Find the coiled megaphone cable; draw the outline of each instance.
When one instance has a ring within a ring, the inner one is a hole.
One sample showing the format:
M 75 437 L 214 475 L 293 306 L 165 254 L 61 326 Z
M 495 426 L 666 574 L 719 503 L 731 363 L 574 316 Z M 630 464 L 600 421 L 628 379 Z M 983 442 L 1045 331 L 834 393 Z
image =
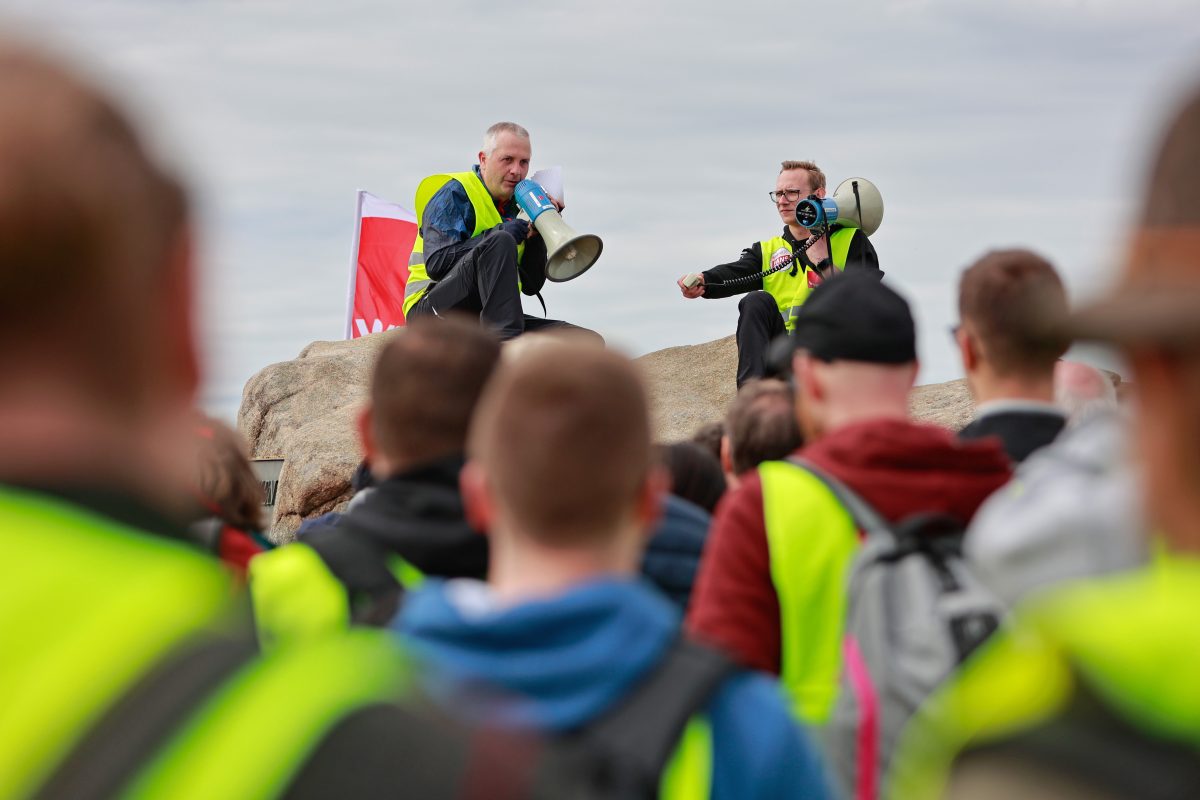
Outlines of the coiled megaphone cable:
M 769 269 L 758 273 L 729 279 L 725 281 L 710 283 L 705 282 L 705 286 L 722 287 L 738 286 L 744 284 L 749 284 L 773 274 L 796 266 L 796 260 L 799 255 L 805 252 L 817 242 L 824 234 L 818 233 L 811 236 L 797 246 L 793 251 L 791 260 L 780 264 Z

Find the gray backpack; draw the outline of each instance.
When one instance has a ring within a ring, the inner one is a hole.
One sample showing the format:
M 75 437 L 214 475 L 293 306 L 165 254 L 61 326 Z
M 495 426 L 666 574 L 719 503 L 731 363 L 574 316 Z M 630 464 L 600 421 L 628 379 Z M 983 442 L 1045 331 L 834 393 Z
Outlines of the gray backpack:
M 872 800 L 878 797 L 902 729 L 923 701 L 966 657 L 998 628 L 1004 607 L 971 573 L 961 555 L 963 524 L 945 515 L 915 515 L 893 526 L 846 485 L 805 461 L 795 462 L 822 480 L 849 512 L 865 538 L 851 564 L 847 584 L 849 592 L 843 638 L 843 661 L 838 698 L 822 736 L 828 761 L 844 798 Z

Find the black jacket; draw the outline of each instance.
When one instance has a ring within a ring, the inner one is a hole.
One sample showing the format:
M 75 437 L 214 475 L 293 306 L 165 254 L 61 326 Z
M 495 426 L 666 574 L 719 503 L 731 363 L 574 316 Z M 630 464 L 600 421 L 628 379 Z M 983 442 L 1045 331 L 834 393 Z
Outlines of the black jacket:
M 999 411 L 982 415 L 963 428 L 959 433 L 959 438 L 964 440 L 979 439 L 988 436 L 998 436 L 1001 440 L 1006 453 L 1014 463 L 1020 463 L 1036 450 L 1052 442 L 1064 428 L 1066 423 L 1065 415 L 1051 410 L 1030 410 Z
M 384 625 L 394 611 L 401 589 L 388 564 L 390 555 L 397 555 L 428 576 L 486 578 L 489 548 L 487 538 L 471 528 L 466 521 L 457 480 L 465 459 L 459 455 L 431 462 L 378 483 L 368 496 L 341 518 L 336 526 L 317 528 L 303 538 L 304 543 L 316 550 L 332 573 L 348 588 L 356 622 Z

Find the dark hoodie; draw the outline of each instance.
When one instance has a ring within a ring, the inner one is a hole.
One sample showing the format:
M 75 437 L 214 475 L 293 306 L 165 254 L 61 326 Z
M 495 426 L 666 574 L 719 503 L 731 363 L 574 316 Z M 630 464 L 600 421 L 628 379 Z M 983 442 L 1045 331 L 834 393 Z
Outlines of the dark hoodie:
M 1010 479 L 1009 461 L 996 439 L 962 442 L 944 428 L 888 418 L 843 426 L 799 451 L 799 455 L 843 481 L 893 523 L 920 512 L 946 513 L 967 524 L 983 500 Z M 772 578 L 764 520 L 762 484 L 757 472 L 750 473 L 718 510 L 692 598 L 687 627 L 700 637 L 726 649 L 745 665 L 777 674 L 780 668 L 780 610 Z
M 382 554 L 396 554 L 427 576 L 484 578 L 488 561 L 488 539 L 470 527 L 465 518 L 458 480 L 464 461 L 461 454 L 420 465 L 376 484 L 373 490 L 344 515 L 336 527 L 312 532 L 303 541 L 318 551 L 338 576 L 352 582 L 359 569 L 369 566 L 343 562 L 333 555 L 329 544 L 347 538 L 361 538 Z
M 482 578 L 488 571 L 488 539 L 472 529 L 466 521 L 457 479 L 465 459 L 456 455 L 424 464 L 381 482 L 335 525 L 319 528 L 297 542 L 256 557 L 250 564 L 249 573 L 257 620 L 264 641 L 280 641 L 350 623 L 384 625 L 394 616 L 402 595 L 401 577 L 407 589 L 422 576 Z M 316 557 L 296 558 L 305 554 L 297 548 L 315 551 Z M 339 583 L 346 593 L 342 597 L 337 590 Z M 401 570 L 396 558 L 407 564 Z M 414 577 L 410 566 L 422 575 Z

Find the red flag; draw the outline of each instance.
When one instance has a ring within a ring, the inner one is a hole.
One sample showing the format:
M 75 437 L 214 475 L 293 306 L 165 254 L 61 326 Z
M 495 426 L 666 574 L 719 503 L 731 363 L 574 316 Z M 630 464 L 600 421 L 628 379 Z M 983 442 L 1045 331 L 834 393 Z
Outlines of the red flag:
M 358 195 L 354 247 L 347 302 L 348 308 L 345 337 L 349 339 L 405 325 L 402 305 L 408 274 L 408 264 L 417 232 L 416 216 L 401 206 L 384 200 L 366 191 L 359 191 Z

